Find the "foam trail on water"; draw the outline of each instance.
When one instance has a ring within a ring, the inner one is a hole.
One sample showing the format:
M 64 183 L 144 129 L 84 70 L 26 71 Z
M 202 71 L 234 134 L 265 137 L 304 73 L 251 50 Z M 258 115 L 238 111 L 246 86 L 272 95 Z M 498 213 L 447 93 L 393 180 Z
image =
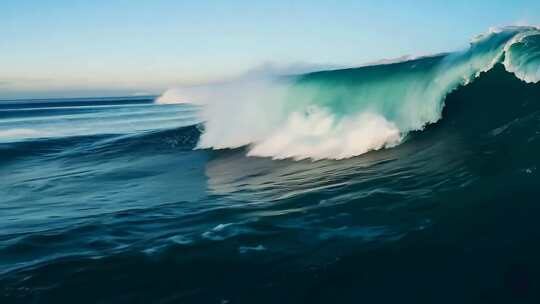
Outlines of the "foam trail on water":
M 48 135 L 49 133 L 32 129 L 18 128 L 13 129 L 1 130 L 0 131 L 0 138 L 9 137 L 7 138 L 23 136 L 25 137 L 44 136 Z
M 165 92 L 155 100 L 155 104 L 164 104 L 162 105 L 171 104 L 191 104 L 202 105 L 204 98 L 201 94 L 205 94 L 204 93 L 201 88 L 189 88 L 185 89 L 175 88 L 174 89 L 170 89 Z

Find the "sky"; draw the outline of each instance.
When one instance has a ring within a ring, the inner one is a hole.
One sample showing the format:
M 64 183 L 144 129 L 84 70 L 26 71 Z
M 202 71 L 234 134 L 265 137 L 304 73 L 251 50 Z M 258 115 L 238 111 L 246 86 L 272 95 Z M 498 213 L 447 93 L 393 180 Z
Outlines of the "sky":
M 281 67 L 294 66 L 353 66 L 386 58 L 394 58 L 406 55 L 422 55 L 455 50 L 466 47 L 471 38 L 486 31 L 491 27 L 520 24 L 540 24 L 540 0 L 455 0 L 451 1 L 425 0 L 288 1 L 284 0 L 263 1 L 231 0 L 227 1 L 183 0 L 96 0 L 92 1 L 66 0 L 0 0 L 0 99 L 21 98 L 130 95 L 135 94 L 158 94 L 169 87 L 197 84 L 231 78 L 251 70 L 267 66 Z

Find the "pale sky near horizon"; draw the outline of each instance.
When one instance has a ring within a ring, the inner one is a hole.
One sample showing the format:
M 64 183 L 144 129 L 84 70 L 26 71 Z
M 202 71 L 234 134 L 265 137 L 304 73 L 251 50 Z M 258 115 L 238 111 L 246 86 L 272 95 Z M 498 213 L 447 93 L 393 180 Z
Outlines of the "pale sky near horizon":
M 163 0 L 149 1 L 105 0 L 86 1 L 72 0 L 0 0 L 0 98 L 95 96 L 155 93 L 176 85 L 200 83 L 234 76 L 267 63 L 283 66 L 294 64 L 309 64 L 353 66 L 378 59 L 450 51 L 465 47 L 470 39 L 494 26 L 521 24 L 540 24 L 540 0 L 479 0 L 429 1 L 425 0 L 289 1 L 181 1 Z

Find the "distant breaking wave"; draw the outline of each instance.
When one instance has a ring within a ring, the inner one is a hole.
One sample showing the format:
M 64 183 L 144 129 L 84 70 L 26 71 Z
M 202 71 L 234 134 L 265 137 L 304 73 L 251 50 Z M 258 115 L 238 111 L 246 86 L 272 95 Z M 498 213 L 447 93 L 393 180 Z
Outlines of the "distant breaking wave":
M 540 81 L 540 29 L 536 27 L 508 27 L 492 30 L 473 39 L 470 45 L 466 50 L 394 62 L 364 66 L 356 68 L 321 71 L 286 77 L 256 77 L 219 85 L 170 90 L 158 99 L 157 103 L 168 103 L 183 102 L 204 105 L 200 115 L 204 123 L 204 129 L 198 141 L 197 148 L 221 149 L 248 146 L 248 155 L 283 159 L 342 159 L 360 155 L 367 152 L 395 146 L 404 141 L 409 132 L 421 130 L 426 126 L 441 119 L 446 96 L 457 88 L 471 83 L 483 72 L 489 71 L 497 64 L 502 63 L 506 70 L 525 82 L 536 83 Z

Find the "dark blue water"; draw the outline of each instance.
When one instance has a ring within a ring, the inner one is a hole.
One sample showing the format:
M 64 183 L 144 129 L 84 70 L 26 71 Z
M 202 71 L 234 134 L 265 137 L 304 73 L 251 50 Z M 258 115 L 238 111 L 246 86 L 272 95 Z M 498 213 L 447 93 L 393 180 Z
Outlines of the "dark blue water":
M 0 103 L 0 303 L 538 303 L 540 299 L 540 214 L 539 188 L 540 142 L 540 86 L 522 82 L 498 67 L 448 96 L 442 121 L 410 136 L 400 146 L 344 160 L 300 161 L 247 157 L 245 148 L 217 151 L 194 149 L 201 132 L 194 105 L 154 105 L 152 97 L 62 100 L 6 101 Z

